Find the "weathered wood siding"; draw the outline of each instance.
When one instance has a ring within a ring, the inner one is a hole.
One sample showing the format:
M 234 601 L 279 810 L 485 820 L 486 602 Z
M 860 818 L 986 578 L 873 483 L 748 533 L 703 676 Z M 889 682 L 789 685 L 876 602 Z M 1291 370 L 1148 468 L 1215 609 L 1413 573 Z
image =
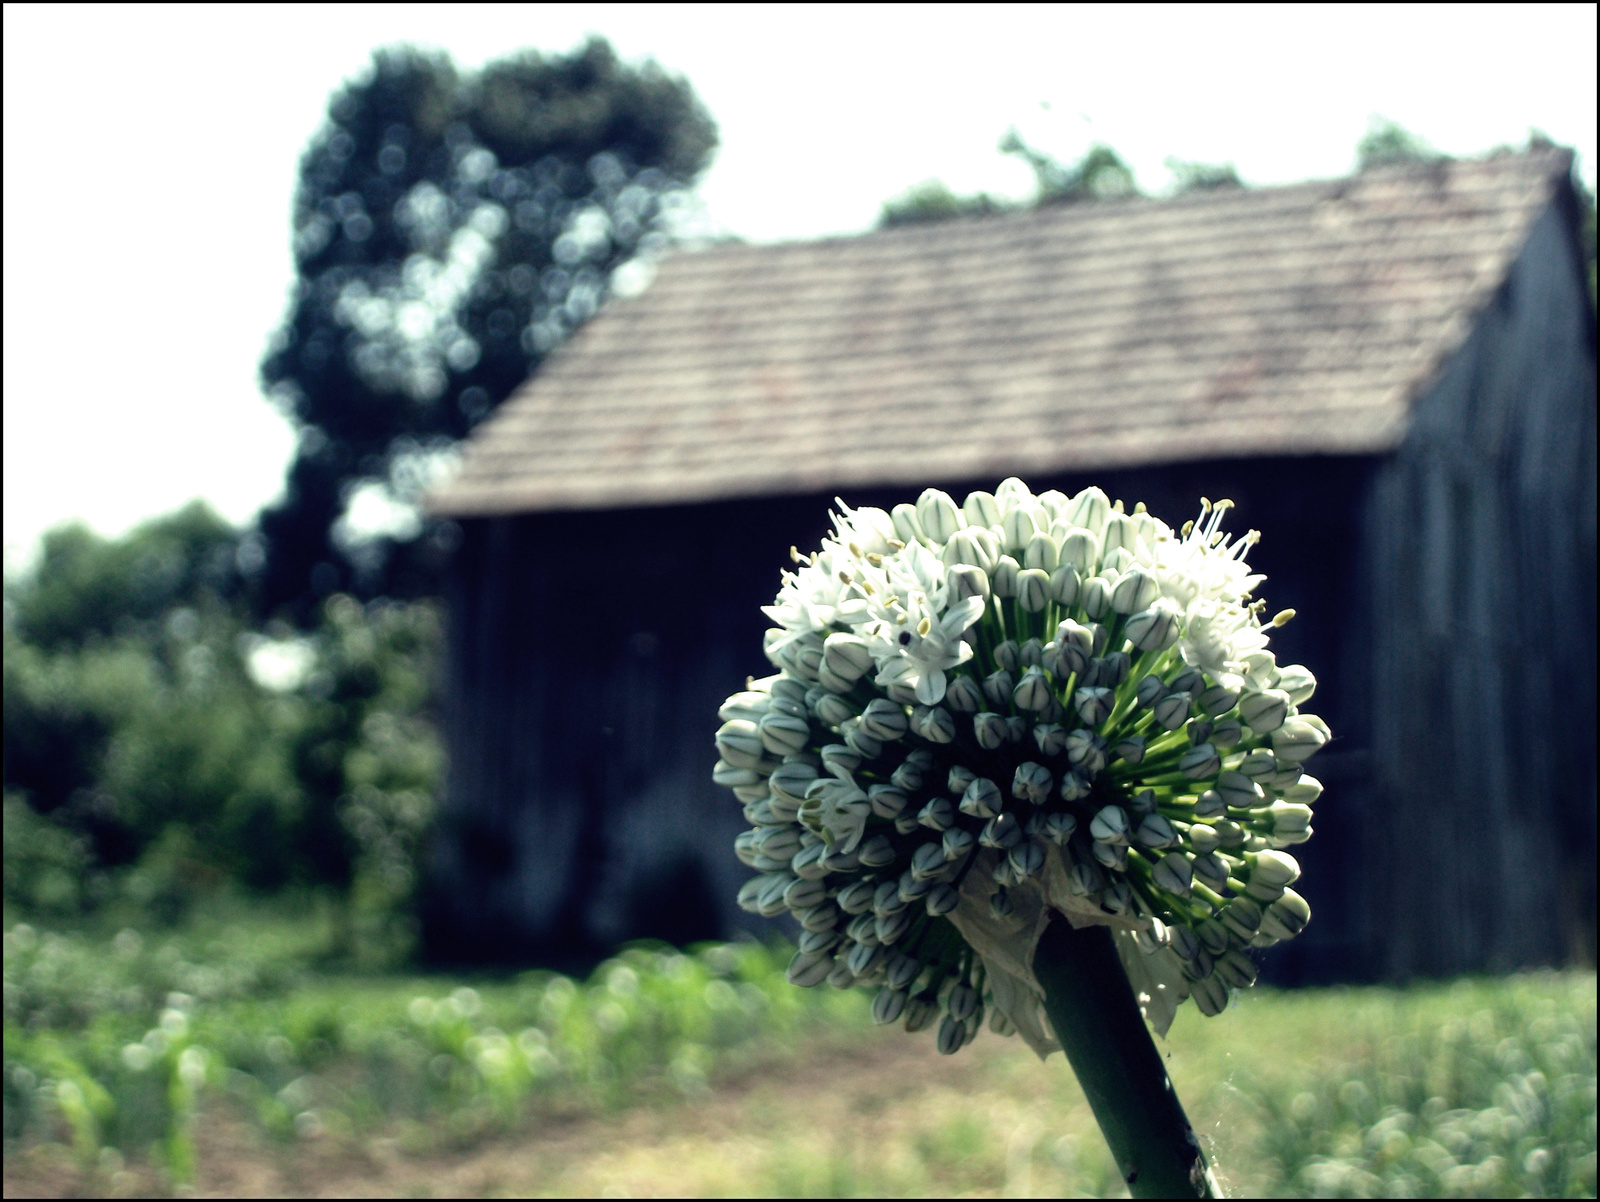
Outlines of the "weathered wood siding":
M 1369 888 L 1378 911 L 1370 936 L 1372 954 L 1385 977 L 1505 969 L 1595 955 L 1595 391 L 1593 327 L 1565 214 L 1556 206 L 1541 220 L 1494 303 L 1430 392 L 1418 401 L 1409 438 L 1374 478 L 1366 543 L 1372 592 L 1372 739 L 1377 800 L 1368 835 Z

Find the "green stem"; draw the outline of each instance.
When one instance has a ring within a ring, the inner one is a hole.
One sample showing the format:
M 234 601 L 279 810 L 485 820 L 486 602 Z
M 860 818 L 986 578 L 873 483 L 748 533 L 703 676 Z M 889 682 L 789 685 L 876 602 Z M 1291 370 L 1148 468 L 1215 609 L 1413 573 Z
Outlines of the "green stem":
M 1045 1009 L 1133 1197 L 1220 1197 L 1220 1192 L 1150 1036 L 1117 953 L 1109 927 L 1095 926 L 1079 930 L 1059 916 L 1046 928 L 1035 953 L 1034 972 L 1045 992 Z

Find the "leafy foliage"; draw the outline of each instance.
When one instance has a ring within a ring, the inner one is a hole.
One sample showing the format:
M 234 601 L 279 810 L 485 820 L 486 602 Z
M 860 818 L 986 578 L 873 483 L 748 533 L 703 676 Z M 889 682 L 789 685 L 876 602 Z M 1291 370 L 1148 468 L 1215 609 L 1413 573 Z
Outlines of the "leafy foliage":
M 7 587 L 4 662 L 5 900 L 24 914 L 87 915 L 111 905 L 173 921 L 200 898 L 236 887 L 259 892 L 293 887 L 332 890 L 349 917 L 368 915 L 366 934 L 398 948 L 409 940 L 405 909 L 442 769 L 439 743 L 428 718 L 441 640 L 436 608 L 429 603 L 361 605 L 342 593 L 328 599 L 317 631 L 299 639 L 249 631 L 229 566 L 238 535 L 207 510 L 191 507 L 110 541 L 75 527 L 50 533 L 37 569 Z M 296 671 L 263 684 L 263 659 L 297 663 Z
M 326 123 L 303 156 L 295 205 L 294 248 L 299 278 L 287 317 L 261 367 L 263 383 L 302 433 L 283 502 L 261 515 L 266 554 L 259 601 L 266 613 L 286 604 L 298 621 L 310 622 L 318 599 L 340 589 L 399 596 L 428 594 L 450 539 L 447 527 L 412 519 L 381 538 L 363 540 L 339 523 L 358 485 L 370 484 L 400 506 L 414 506 L 441 456 L 517 387 L 550 350 L 601 306 L 618 264 L 663 245 L 687 199 L 683 189 L 703 169 L 716 143 L 715 127 L 687 84 L 653 65 L 622 65 L 606 42 L 596 37 L 567 57 L 524 51 L 462 77 L 446 56 L 403 46 L 378 50 L 368 73 L 333 96 Z
M 1445 157 L 1430 147 L 1425 140 L 1393 121 L 1382 117 L 1374 117 L 1369 124 L 1368 130 L 1357 145 L 1357 167 L 1359 171 L 1397 164 L 1438 162 Z

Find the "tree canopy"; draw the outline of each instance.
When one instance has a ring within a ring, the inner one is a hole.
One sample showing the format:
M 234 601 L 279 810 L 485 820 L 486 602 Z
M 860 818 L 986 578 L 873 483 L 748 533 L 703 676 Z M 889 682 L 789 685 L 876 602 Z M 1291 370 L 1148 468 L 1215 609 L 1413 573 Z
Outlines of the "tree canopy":
M 309 620 L 319 599 L 337 591 L 405 596 L 432 592 L 450 529 L 418 518 L 414 506 L 444 454 L 523 382 L 544 356 L 604 303 L 617 265 L 662 246 L 716 145 L 716 127 L 688 84 L 652 64 L 624 65 L 605 41 L 596 37 L 568 56 L 521 52 L 464 75 L 442 54 L 401 46 L 378 50 L 367 73 L 334 93 L 325 124 L 302 157 L 294 207 L 293 246 L 298 275 L 287 314 L 261 365 L 262 383 L 301 433 L 283 501 L 260 516 L 263 562 L 256 582 L 260 608 Z M 345 518 L 352 497 L 364 485 L 410 514 L 383 537 L 362 539 Z

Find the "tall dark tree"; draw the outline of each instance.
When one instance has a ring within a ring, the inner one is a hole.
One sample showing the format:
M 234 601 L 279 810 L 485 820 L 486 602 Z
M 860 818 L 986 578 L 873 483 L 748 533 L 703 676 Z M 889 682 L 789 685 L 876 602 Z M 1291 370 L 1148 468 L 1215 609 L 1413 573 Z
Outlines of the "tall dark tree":
M 265 613 L 285 608 L 306 622 L 327 593 L 415 596 L 431 591 L 450 529 L 419 518 L 383 537 L 359 541 L 340 522 L 357 487 L 375 486 L 400 506 L 415 505 L 441 455 L 507 397 L 553 348 L 605 301 L 615 267 L 664 243 L 717 142 L 715 126 L 687 83 L 654 65 L 623 65 L 605 40 L 593 39 L 567 57 L 521 52 L 463 77 L 445 56 L 403 46 L 376 51 L 369 72 L 333 95 L 326 123 L 303 156 L 294 212 L 294 251 L 299 275 L 287 316 L 261 366 L 262 382 L 301 432 L 282 503 L 262 513 L 258 594 Z

